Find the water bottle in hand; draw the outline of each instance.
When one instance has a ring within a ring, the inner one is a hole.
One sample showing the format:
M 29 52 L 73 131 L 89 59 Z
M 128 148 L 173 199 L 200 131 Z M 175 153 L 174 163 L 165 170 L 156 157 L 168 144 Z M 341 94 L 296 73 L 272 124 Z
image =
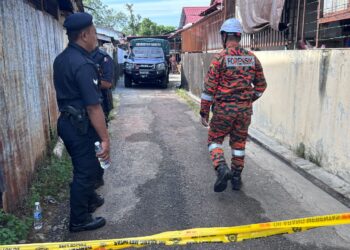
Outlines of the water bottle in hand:
M 33 215 L 34 219 L 34 228 L 35 230 L 39 230 L 41 229 L 43 225 L 42 218 L 42 210 L 39 202 L 35 202 L 35 207 Z
M 101 168 L 106 169 L 110 166 L 110 164 L 109 160 L 104 160 L 100 158 L 98 158 L 98 159 L 100 163 Z M 95 141 L 95 152 L 97 153 L 101 153 L 103 149 L 102 150 L 102 146 L 101 143 L 97 141 L 96 143 Z

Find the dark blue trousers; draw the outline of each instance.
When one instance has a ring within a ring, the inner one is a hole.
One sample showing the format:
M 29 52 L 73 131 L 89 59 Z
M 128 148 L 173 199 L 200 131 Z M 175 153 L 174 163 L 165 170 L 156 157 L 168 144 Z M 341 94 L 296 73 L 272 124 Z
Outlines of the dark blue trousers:
M 71 158 L 73 166 L 73 180 L 70 186 L 70 222 L 76 224 L 84 222 L 90 219 L 91 216 L 88 212 L 88 205 L 94 202 L 97 195 L 94 190 L 94 184 L 96 181 L 96 177 L 98 174 L 99 162 L 96 156 L 93 142 L 101 140 L 100 139 L 93 127 L 90 126 L 87 135 L 80 135 L 75 127 L 73 127 L 69 119 L 63 116 L 59 116 L 57 127 L 58 129 L 58 134 L 62 139 Z

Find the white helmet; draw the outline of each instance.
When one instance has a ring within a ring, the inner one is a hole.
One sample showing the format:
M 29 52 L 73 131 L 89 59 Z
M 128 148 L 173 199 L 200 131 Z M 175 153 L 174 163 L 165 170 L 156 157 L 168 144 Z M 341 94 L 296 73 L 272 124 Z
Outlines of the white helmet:
M 242 33 L 243 31 L 241 24 L 238 20 L 234 18 L 229 18 L 231 19 L 228 19 L 223 23 L 221 27 L 220 32 L 235 33 Z

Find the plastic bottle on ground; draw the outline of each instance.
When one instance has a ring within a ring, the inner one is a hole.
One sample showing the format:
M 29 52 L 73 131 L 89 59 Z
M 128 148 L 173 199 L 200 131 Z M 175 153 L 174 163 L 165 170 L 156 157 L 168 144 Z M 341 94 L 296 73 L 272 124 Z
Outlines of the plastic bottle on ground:
M 34 219 L 34 228 L 35 230 L 39 230 L 43 227 L 42 216 L 42 210 L 39 202 L 35 202 L 35 206 L 33 215 Z

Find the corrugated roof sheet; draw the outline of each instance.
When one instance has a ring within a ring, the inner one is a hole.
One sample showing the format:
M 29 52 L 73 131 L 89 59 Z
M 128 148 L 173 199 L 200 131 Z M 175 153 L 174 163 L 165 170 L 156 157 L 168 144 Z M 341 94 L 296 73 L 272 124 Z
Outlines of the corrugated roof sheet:
M 98 34 L 113 38 L 114 40 L 118 40 L 123 38 L 123 33 L 118 31 L 116 31 L 113 29 L 100 26 L 96 26 L 96 30 L 97 34 Z
M 204 6 L 206 7 L 184 7 L 183 10 L 185 14 L 187 17 L 192 16 L 199 16 L 200 13 L 208 8 L 208 6 Z
M 183 7 L 180 22 L 179 28 L 181 28 L 187 24 L 192 23 L 194 23 L 198 21 L 203 17 L 199 14 L 208 8 L 209 7 Z
M 203 17 L 201 16 L 189 16 L 186 18 L 185 25 L 189 23 L 194 23 L 198 21 Z

